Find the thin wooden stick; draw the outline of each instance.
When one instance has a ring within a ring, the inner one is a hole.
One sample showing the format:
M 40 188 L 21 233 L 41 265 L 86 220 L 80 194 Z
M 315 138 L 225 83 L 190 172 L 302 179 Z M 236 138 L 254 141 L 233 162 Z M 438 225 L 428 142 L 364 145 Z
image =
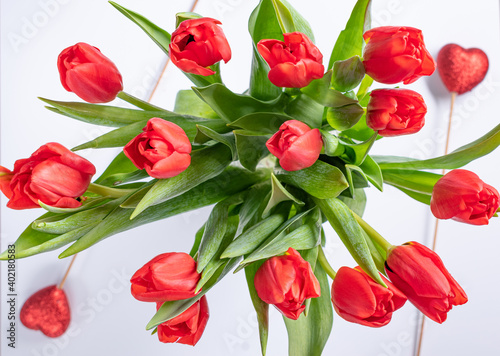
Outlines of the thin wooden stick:
M 65 283 L 69 273 L 77 256 L 77 254 L 75 254 L 72 259 L 68 267 L 62 280 L 58 286 L 58 289 L 62 289 Z
M 160 82 L 163 77 L 170 62 L 170 58 L 167 58 L 167 59 L 163 67 L 160 75 L 157 80 L 155 85 L 152 90 L 152 91 L 147 101 L 150 103 L 158 87 Z M 194 12 L 199 0 L 194 0 L 189 12 Z
M 455 101 L 457 93 L 452 91 L 451 96 L 451 102 L 447 134 L 445 148 L 445 155 L 448 154 L 450 138 L 451 134 L 452 123 L 453 111 Z M 420 327 L 419 339 L 416 354 L 416 356 L 420 356 L 421 352 L 423 339 L 425 320 L 425 316 L 422 316 Z M 435 224 L 432 243 L 432 250 L 435 251 L 436 247 L 437 240 L 439 227 L 439 219 L 435 219 Z M 442 168 L 442 174 L 444 175 L 446 170 Z

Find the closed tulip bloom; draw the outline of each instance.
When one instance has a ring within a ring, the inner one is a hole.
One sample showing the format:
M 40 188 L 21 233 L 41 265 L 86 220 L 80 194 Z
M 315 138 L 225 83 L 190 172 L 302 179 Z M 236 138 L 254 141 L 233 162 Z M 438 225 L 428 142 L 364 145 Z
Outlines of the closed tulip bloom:
M 269 80 L 275 85 L 279 87 L 300 88 L 307 86 L 312 80 L 322 78 L 324 73 L 324 67 L 322 63 L 323 57 L 320 51 L 304 33 L 297 32 L 283 34 L 284 41 L 273 39 L 265 39 L 258 42 L 257 49 L 261 55 L 268 64 L 270 68 L 268 75 Z
M 254 283 L 258 296 L 265 302 L 269 304 L 273 304 L 283 315 L 296 321 L 305 308 L 305 300 L 311 298 L 315 298 L 320 296 L 320 285 L 311 268 L 310 264 L 302 258 L 300 254 L 292 248 L 289 248 L 285 255 L 272 257 L 265 262 L 257 271 L 254 279 Z
M 203 18 L 189 19 L 181 22 L 177 29 L 172 33 L 171 42 L 169 46 L 169 54 L 172 61 L 176 66 L 185 72 L 204 76 L 208 76 L 216 73 L 208 67 L 222 60 L 227 63 L 231 58 L 231 50 L 228 42 L 221 28 L 218 25 L 222 23 L 212 18 Z
M 61 82 L 64 88 L 68 91 L 73 92 L 82 99 L 90 103 L 105 103 L 114 100 L 118 93 L 123 90 L 122 78 L 120 73 L 114 63 L 101 53 L 99 49 L 88 44 L 80 42 L 63 50 L 59 55 L 57 63 Z
M 385 278 L 381 276 L 388 287 L 387 289 L 376 282 L 359 267 L 353 268 L 341 267 L 338 271 L 332 284 L 332 302 L 335 310 L 342 318 L 350 322 L 372 327 L 381 327 L 388 324 L 391 320 L 393 312 L 403 306 L 407 299 L 396 287 Z
M 370 94 L 370 100 L 367 107 L 366 120 L 368 126 L 377 132 L 382 136 L 394 136 L 405 135 L 415 133 L 421 130 L 425 123 L 425 115 L 427 112 L 427 107 L 421 95 L 411 90 L 403 89 L 379 89 L 373 90 Z
M 363 62 L 366 73 L 378 82 L 388 84 L 393 84 L 401 82 L 405 84 L 409 84 L 415 81 L 422 76 L 429 76 L 434 72 L 436 65 L 434 60 L 426 48 L 423 40 L 422 31 L 411 27 L 386 26 L 374 28 L 364 33 L 363 37 L 366 43 L 363 53 Z
M 272 155 L 277 157 L 282 168 L 287 171 L 294 171 L 303 169 L 312 166 L 318 159 L 322 149 L 323 143 L 319 129 L 312 129 L 303 122 L 296 120 L 288 120 L 280 126 L 280 129 L 266 142 L 266 146 Z
M 457 169 L 451 171 L 442 177 L 435 185 L 433 189 L 430 207 L 434 216 L 439 219 L 452 219 L 461 222 L 474 225 L 486 225 L 496 212 L 500 205 L 500 199 L 498 191 L 493 187 L 485 183 L 474 173 L 466 170 Z
M 82 205 L 78 199 L 85 193 L 96 170 L 92 163 L 57 143 L 49 143 L 42 146 L 27 159 L 21 159 L 16 161 L 12 172 L 5 168 L 0 166 L 0 188 L 9 200 L 7 207 L 20 210 L 40 207 L 39 202 L 52 206 L 62 208 L 76 208 Z
M 142 133 L 137 136 L 128 143 L 124 148 L 124 153 L 138 169 L 145 169 L 151 177 L 161 179 L 169 178 L 177 175 L 187 169 L 191 161 L 191 144 L 186 134 L 182 128 L 175 124 L 159 118 L 152 118 L 148 122 Z
M 207 300 L 204 295 L 200 300 L 195 303 L 185 311 L 176 317 L 159 325 L 157 331 L 159 341 L 166 343 L 177 343 L 195 346 L 201 337 L 203 333 L 209 318 L 209 312 Z M 157 303 L 157 310 L 160 308 L 163 303 Z
M 403 292 L 412 303 L 424 314 L 431 319 L 439 323 L 443 323 L 447 317 L 447 313 L 455 306 L 465 304 L 468 300 L 464 291 L 447 270 L 439 256 L 433 251 L 417 242 L 409 242 L 399 246 L 393 247 L 388 253 L 385 267 L 389 278 L 396 287 Z
M 131 292 L 134 298 L 140 301 L 151 302 L 161 302 L 185 299 L 190 298 L 196 295 L 195 290 L 200 278 L 200 274 L 196 270 L 196 263 L 192 257 L 185 253 L 165 253 L 157 256 L 140 268 L 131 278 Z

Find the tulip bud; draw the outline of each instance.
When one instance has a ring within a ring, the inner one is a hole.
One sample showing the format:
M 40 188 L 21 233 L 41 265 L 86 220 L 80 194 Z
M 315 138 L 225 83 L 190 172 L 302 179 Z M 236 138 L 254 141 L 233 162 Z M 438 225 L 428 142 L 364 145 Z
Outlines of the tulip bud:
M 388 288 L 382 286 L 369 277 L 359 266 L 353 269 L 346 267 L 341 267 L 338 271 L 332 284 L 332 302 L 335 310 L 342 318 L 350 322 L 372 327 L 380 327 L 388 324 L 391 320 L 393 312 L 403 306 L 407 299 L 397 288 L 381 275 Z
M 403 89 L 380 89 L 374 90 L 370 93 L 370 100 L 367 107 L 366 121 L 368 126 L 382 136 L 394 136 L 405 135 L 415 133 L 421 130 L 425 123 L 425 115 L 427 112 L 427 107 L 421 95 L 411 90 Z
M 409 242 L 399 246 L 394 247 L 388 251 L 385 268 L 389 278 L 396 287 L 403 292 L 412 303 L 424 314 L 431 319 L 439 323 L 443 323 L 447 317 L 447 313 L 455 306 L 465 304 L 468 300 L 466 294 L 457 282 L 452 277 L 437 254 L 433 251 L 417 242 Z
M 138 301 L 153 302 L 163 302 L 190 298 L 196 295 L 195 290 L 201 275 L 196 270 L 196 263 L 192 257 L 185 253 L 165 253 L 155 257 L 138 270 L 131 278 L 131 293 Z
M 281 167 L 287 171 L 294 171 L 303 169 L 312 166 L 318 160 L 323 144 L 319 129 L 312 129 L 307 125 L 297 120 L 288 120 L 280 126 L 280 129 L 267 141 L 266 146 L 272 154 L 278 158 L 280 163 Z
M 179 315 L 168 321 L 158 325 L 157 332 L 159 340 L 164 343 L 177 343 L 195 346 L 201 337 L 203 333 L 209 318 L 209 312 L 207 300 L 204 295 L 200 300 L 195 303 L 185 311 Z M 157 303 L 157 310 L 160 308 L 163 303 Z
M 320 285 L 311 268 L 310 264 L 302 258 L 300 254 L 292 248 L 289 248 L 285 255 L 272 257 L 263 264 L 256 273 L 254 280 L 255 287 L 258 295 L 263 301 L 269 304 L 273 304 L 283 315 L 291 319 L 297 320 L 305 308 L 305 300 L 311 298 L 315 298 L 320 296 Z
M 312 80 L 322 78 L 324 73 L 324 67 L 322 63 L 323 56 L 319 50 L 305 34 L 297 32 L 283 34 L 285 42 L 273 39 L 265 39 L 258 42 L 257 49 L 270 68 L 268 76 L 270 82 L 279 87 L 300 88 L 307 86 Z
M 114 100 L 119 92 L 123 90 L 122 77 L 114 63 L 101 53 L 97 48 L 85 43 L 79 43 L 67 48 L 60 53 L 57 63 L 61 82 L 64 88 L 68 91 L 73 92 L 82 99 L 91 103 L 105 103 Z
M 208 67 L 222 60 L 226 63 L 231 59 L 231 50 L 227 40 L 221 28 L 217 25 L 222 22 L 211 18 L 199 18 L 189 19 L 181 22 L 177 29 L 172 33 L 171 42 L 169 46 L 169 52 L 172 63 L 185 72 L 204 76 L 208 76 L 216 73 Z
M 461 222 L 474 225 L 487 225 L 492 217 L 496 212 L 500 205 L 500 199 L 498 191 L 493 187 L 485 183 L 474 173 L 466 170 L 457 169 L 451 171 L 442 177 L 434 186 L 430 205 L 433 215 L 439 219 L 452 219 Z
M 27 159 L 22 159 L 15 161 L 13 173 L 0 165 L 0 189 L 9 199 L 7 207 L 20 210 L 40 207 L 39 201 L 45 204 L 61 208 L 76 208 L 82 205 L 77 199 L 85 193 L 96 170 L 93 164 L 58 143 L 49 143 L 42 146 Z
M 421 30 L 410 27 L 401 27 L 386 26 L 374 28 L 364 33 L 363 37 L 366 43 L 363 53 L 363 63 L 367 74 L 378 82 L 388 84 L 394 84 L 403 81 L 404 84 L 409 84 L 415 81 L 422 76 L 429 76 L 434 72 L 436 65 L 434 60 L 426 48 L 423 39 Z
M 177 175 L 183 172 L 190 165 L 191 159 L 191 144 L 185 132 L 177 125 L 168 121 L 158 118 L 152 118 L 148 122 L 142 133 L 137 136 L 128 143 L 124 148 L 124 153 L 138 169 L 145 169 L 151 177 L 161 179 L 169 178 Z

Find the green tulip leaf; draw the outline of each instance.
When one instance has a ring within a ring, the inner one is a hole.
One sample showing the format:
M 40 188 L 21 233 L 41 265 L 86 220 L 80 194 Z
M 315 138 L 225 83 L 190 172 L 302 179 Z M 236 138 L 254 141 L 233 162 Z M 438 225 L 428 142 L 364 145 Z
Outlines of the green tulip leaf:
M 47 205 L 40 201 L 38 201 L 39 205 L 47 211 L 50 212 L 60 214 L 74 213 L 90 209 L 94 207 L 103 203 L 110 199 L 107 197 L 97 197 L 95 198 L 87 198 L 83 201 L 81 206 L 76 208 L 61 208 Z
M 345 137 L 359 141 L 366 141 L 373 137 L 377 133 L 366 125 L 366 116 L 364 113 L 359 120 L 354 126 L 347 130 L 342 131 L 339 136 Z
M 340 131 L 344 131 L 349 129 L 356 125 L 364 114 L 364 109 L 357 103 L 353 104 L 347 105 L 340 107 L 331 107 L 327 108 L 326 113 L 326 118 L 330 126 L 336 130 Z
M 295 186 L 302 189 L 309 194 L 320 199 L 333 198 L 337 196 L 348 187 L 348 183 L 341 170 L 338 168 L 329 164 L 319 160 L 310 167 L 301 170 L 289 172 L 279 168 L 276 173 L 276 177 L 282 182 Z
M 300 206 L 304 205 L 304 203 L 295 197 L 281 184 L 274 174 L 271 174 L 271 183 L 272 183 L 271 187 L 272 189 L 270 198 L 265 209 L 264 208 L 263 216 L 266 216 L 273 208 L 279 204 L 284 201 L 291 201 Z
M 267 344 L 268 339 L 269 317 L 269 305 L 261 300 L 256 291 L 254 282 L 254 278 L 257 271 L 261 266 L 264 261 L 249 265 L 245 269 L 245 274 L 247 282 L 248 288 L 253 305 L 257 315 L 257 319 L 259 327 L 259 333 L 261 348 L 261 352 L 263 356 L 267 355 L 266 354 Z
M 127 173 L 119 173 L 111 175 L 102 181 L 101 185 L 112 187 L 132 182 L 135 182 L 146 178 L 150 178 L 146 170 L 137 170 Z
M 223 243 L 229 223 L 229 210 L 231 206 L 238 205 L 242 203 L 246 194 L 244 192 L 228 198 L 216 204 L 211 213 L 206 223 L 198 253 L 197 266 L 198 273 L 200 274 L 214 257 L 219 257 L 229 244 L 234 236 L 237 227 L 235 227 L 231 238 L 225 246 Z M 222 251 L 220 251 L 219 256 L 216 256 L 217 251 L 222 247 Z
M 360 85 L 358 91 L 356 95 L 362 106 L 365 107 L 367 106 L 369 99 L 369 90 L 371 86 L 373 83 L 373 78 L 367 75 L 366 74 Z
M 367 155 L 364 161 L 359 167 L 365 174 L 369 182 L 373 184 L 378 190 L 383 191 L 383 177 L 381 169 L 371 156 Z
M 432 195 L 433 187 L 442 176 L 443 175 L 428 172 L 411 170 L 383 170 L 382 173 L 384 182 L 398 188 L 401 188 L 428 195 Z
M 180 23 L 186 20 L 193 19 L 201 18 L 202 16 L 196 13 L 192 12 L 180 12 L 176 14 L 176 27 L 179 27 Z
M 112 180 L 108 180 L 108 178 L 115 175 L 131 173 L 137 171 L 137 169 L 130 159 L 121 151 L 117 155 L 101 175 L 101 176 L 94 181 L 94 183 L 107 186 L 112 185 Z M 108 182 L 105 185 L 104 182 Z
M 391 156 L 373 156 L 382 170 L 393 169 L 409 170 L 432 169 L 457 169 L 473 161 L 490 153 L 500 145 L 500 125 L 497 126 L 480 138 L 468 144 L 461 147 L 446 155 L 430 159 L 420 160 L 405 157 Z
M 383 286 L 386 286 L 379 274 L 375 263 L 372 257 L 369 249 L 363 236 L 363 231 L 356 220 L 351 211 L 343 202 L 338 199 L 327 199 L 323 200 L 314 198 L 315 203 L 321 210 L 328 220 L 352 256 L 361 268 L 376 281 Z
M 369 152 L 377 138 L 377 134 L 374 134 L 372 137 L 365 141 L 360 143 L 344 143 L 345 149 L 345 154 L 341 157 L 346 161 L 351 163 L 354 165 L 358 166 L 362 165 Z
M 222 253 L 233 240 L 239 223 L 239 219 L 238 215 L 231 215 L 225 222 L 225 234 L 216 243 L 212 238 L 209 243 L 211 246 L 206 245 L 207 249 L 203 249 L 203 242 L 208 240 L 202 240 L 202 245 L 199 251 L 198 270 L 201 274 L 201 277 L 196 287 L 196 293 L 203 288 L 203 287 L 217 271 L 220 266 L 224 265 L 227 260 L 219 258 Z M 208 252 L 212 248 L 214 248 L 213 253 L 210 253 L 211 257 L 210 258 Z M 199 268 L 200 262 L 205 265 L 203 269 Z M 208 228 L 208 221 L 207 226 Z
M 310 302 L 306 317 L 305 313 L 301 314 L 298 320 L 294 320 L 283 317 L 288 333 L 288 354 L 291 356 L 321 356 L 332 329 L 333 323 L 333 310 L 330 293 L 330 288 L 327 276 L 320 264 L 316 264 L 314 271 L 316 277 L 320 284 L 321 293 L 320 297 L 309 299 Z
M 134 208 L 135 209 L 140 202 L 146 195 L 152 187 L 157 181 L 158 183 L 158 179 L 154 179 L 146 183 L 141 187 L 137 189 L 135 193 L 133 193 L 126 198 L 120 206 L 121 208 L 130 209 Z
M 352 104 L 357 104 L 358 101 L 330 87 L 330 83 L 332 75 L 331 70 L 325 74 L 323 78 L 317 79 L 312 81 L 308 86 L 301 89 L 301 92 L 311 98 L 315 101 L 323 106 L 331 108 L 336 108 Z
M 177 94 L 175 102 L 174 111 L 176 113 L 184 115 L 188 115 L 205 118 L 218 119 L 219 117 L 212 109 L 209 105 L 204 102 L 193 90 L 189 89 L 190 90 L 180 90 Z
M 281 112 L 280 103 L 283 100 L 281 96 L 271 101 L 262 101 L 245 94 L 235 94 L 222 84 L 214 84 L 204 87 L 192 87 L 193 91 L 219 115 L 226 123 L 230 123 L 244 116 L 252 113 L 271 112 Z
M 204 182 L 215 177 L 224 171 L 224 170 L 232 161 L 231 151 L 224 144 L 217 144 L 217 145 L 193 152 L 191 156 L 191 164 L 187 169 L 178 175 L 171 178 L 158 180 L 139 203 L 130 217 L 132 220 L 149 207 L 159 204 L 184 193 Z
M 284 114 L 268 112 L 258 112 L 254 113 L 248 114 L 228 124 L 231 127 L 238 128 L 249 131 L 254 132 L 258 132 L 262 134 L 273 134 L 277 132 L 283 123 L 289 120 L 293 120 L 293 117 Z
M 231 150 L 232 156 L 232 160 L 235 161 L 238 159 L 238 152 L 236 148 L 235 136 L 232 132 L 226 133 L 220 133 L 202 125 L 197 125 L 197 129 L 198 131 L 196 136 L 194 140 L 195 142 L 204 143 L 210 140 L 214 140 L 215 141 L 223 144 L 227 146 Z
M 320 130 L 322 137 L 324 148 L 324 153 L 328 156 L 332 157 L 339 156 L 344 153 L 345 148 L 344 147 L 339 141 L 339 140 L 336 136 L 325 130 Z
M 194 241 L 190 252 L 189 255 L 194 259 L 198 252 L 200 244 L 201 244 L 201 240 L 203 236 L 206 224 L 202 224 L 204 225 L 196 232 Z
M 301 121 L 305 123 L 312 128 L 322 128 L 323 115 L 324 107 L 320 104 L 308 96 L 304 94 L 299 94 L 291 101 L 286 105 L 285 112 L 294 119 Z
M 251 171 L 255 171 L 259 162 L 263 159 L 270 155 L 266 145 L 266 143 L 270 137 L 270 135 L 263 135 L 260 133 L 243 130 L 234 130 L 233 132 L 235 137 L 239 160 L 242 166 Z
M 273 214 L 252 226 L 236 238 L 226 249 L 222 254 L 220 258 L 232 258 L 241 256 L 253 252 L 263 241 L 277 230 L 287 219 L 290 207 L 289 205 L 284 205 L 282 209 L 279 209 Z
M 365 190 L 361 188 L 355 189 L 351 196 L 339 195 L 337 198 L 343 202 L 348 207 L 359 216 L 362 217 L 365 209 L 367 200 Z
M 332 84 L 335 89 L 342 92 L 346 92 L 351 90 L 357 87 L 362 81 L 365 75 L 365 71 L 364 66 L 359 56 L 354 56 L 348 59 L 336 61 L 333 66 L 332 80 Z
M 427 205 L 430 205 L 431 199 L 431 195 L 414 191 L 397 186 L 394 186 L 398 189 L 410 197 L 417 201 Z
M 371 0 L 358 0 L 354 7 L 349 19 L 344 30 L 339 35 L 336 42 L 330 57 L 328 68 L 329 69 L 333 68 L 335 61 L 344 60 L 354 56 L 362 56 L 363 40 L 362 34 L 370 29 L 370 6 Z
M 159 204 L 151 206 L 133 220 L 130 219 L 130 210 L 122 207 L 117 207 L 112 211 L 93 229 L 78 240 L 60 255 L 61 258 L 67 257 L 83 250 L 106 238 L 139 226 L 203 207 L 209 205 L 214 204 L 230 196 L 240 192 L 257 183 L 268 179 L 270 174 L 269 170 L 259 170 L 254 173 L 248 172 L 247 170 L 233 167 L 228 167 L 223 173 L 207 181 L 176 197 Z

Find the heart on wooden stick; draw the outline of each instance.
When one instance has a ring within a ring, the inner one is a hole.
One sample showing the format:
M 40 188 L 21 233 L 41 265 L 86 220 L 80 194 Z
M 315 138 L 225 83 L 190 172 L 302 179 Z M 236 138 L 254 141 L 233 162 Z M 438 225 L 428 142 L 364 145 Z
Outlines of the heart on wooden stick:
M 20 315 L 20 319 L 23 325 L 30 329 L 39 330 L 47 336 L 52 338 L 60 336 L 65 332 L 69 325 L 70 321 L 70 307 L 65 292 L 56 285 L 52 285 L 38 291 L 28 298 L 21 309 Z
M 481 49 L 475 48 L 466 49 L 456 44 L 446 44 L 440 51 L 437 58 L 437 65 L 439 74 L 444 84 L 450 92 L 454 92 L 458 94 L 462 94 L 471 90 L 483 80 L 489 68 L 489 63 L 487 55 Z

